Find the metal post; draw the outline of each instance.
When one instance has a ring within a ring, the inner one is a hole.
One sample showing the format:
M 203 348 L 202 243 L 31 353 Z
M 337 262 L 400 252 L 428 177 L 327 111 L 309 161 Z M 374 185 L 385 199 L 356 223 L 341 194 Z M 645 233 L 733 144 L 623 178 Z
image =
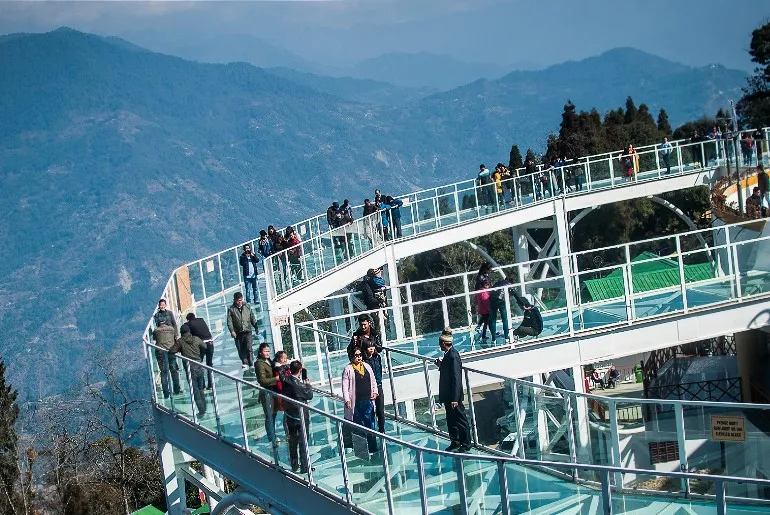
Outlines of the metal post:
M 510 510 L 508 498 L 508 491 L 507 472 L 506 463 L 501 460 L 497 462 L 498 476 L 498 480 L 501 504 L 500 505 L 500 515 L 510 515 Z
M 247 429 L 244 411 L 243 401 L 241 388 L 243 384 L 239 381 L 236 381 L 236 392 L 241 422 L 241 426 L 243 434 L 244 440 L 244 447 L 247 452 L 250 452 Z
M 430 383 L 428 368 L 428 364 L 426 360 L 423 360 L 423 368 L 426 388 L 428 403 L 429 408 L 431 416 L 431 420 L 433 429 L 437 429 L 437 425 L 436 420 L 433 399 Z
M 628 297 L 628 307 L 630 310 L 628 323 L 630 324 L 635 318 L 634 290 L 632 271 L 632 261 L 630 255 L 630 247 L 628 243 L 624 246 L 626 262 L 625 267 L 627 271 Z
M 217 254 L 217 258 L 218 264 L 220 283 L 221 289 L 222 293 L 225 289 L 222 270 L 221 256 L 221 252 L 220 254 Z M 255 273 L 259 274 L 257 272 L 255 269 Z
M 309 450 L 309 441 L 306 423 L 305 410 L 300 404 L 299 408 L 300 418 L 301 441 L 302 447 L 301 451 L 305 457 L 305 461 L 307 465 L 308 482 L 312 484 L 314 483 L 311 462 L 311 456 Z M 289 435 L 286 435 L 288 443 Z
M 470 328 L 473 324 L 472 315 L 472 311 L 470 297 L 470 291 L 468 278 L 467 274 L 463 274 L 462 278 L 463 280 L 463 287 L 464 295 L 466 306 L 468 326 Z
M 679 448 L 679 452 L 680 470 L 683 472 L 688 472 L 688 466 L 685 431 L 683 413 L 683 407 L 681 403 L 674 404 L 675 416 L 675 420 L 677 431 L 677 440 Z M 689 498 L 690 492 L 690 486 L 688 478 L 681 478 L 682 489 Z
M 714 484 L 715 488 L 716 500 L 716 509 L 717 515 L 726 515 L 727 511 L 726 500 L 726 494 L 725 485 L 724 481 L 720 480 L 715 480 Z
M 390 377 L 390 386 L 394 416 L 397 421 L 399 419 L 399 415 L 397 407 L 397 402 L 396 391 L 394 381 L 394 374 L 392 362 L 391 352 L 389 349 L 385 349 L 386 353 L 386 360 L 389 373 Z
M 518 385 L 517 381 L 513 380 L 512 385 L 513 402 L 515 411 L 516 435 L 518 454 L 520 458 L 525 458 L 526 456 L 523 437 L 522 433 L 524 421 L 522 420 L 520 408 Z
M 418 470 L 418 478 L 420 495 L 421 507 L 423 515 L 429 515 L 426 487 L 424 458 L 422 450 L 415 450 L 416 454 Z
M 574 413 L 572 403 L 572 395 L 567 395 L 564 397 L 565 409 L 565 415 L 568 425 L 568 433 L 570 457 L 572 463 L 577 463 L 576 454 L 576 449 L 574 429 L 573 419 Z M 572 471 L 574 477 L 578 474 L 574 467 Z M 577 382 L 579 378 L 572 378 Z
M 381 445 L 381 450 L 383 465 L 383 469 L 385 484 L 386 498 L 388 506 L 388 515 L 394 515 L 395 511 L 394 507 L 391 480 L 390 469 L 388 460 L 387 445 L 387 440 L 383 438 L 380 439 Z
M 328 342 L 326 334 L 322 334 L 324 345 L 324 352 L 326 360 L 326 368 L 327 376 L 329 384 L 329 392 L 333 394 L 333 390 L 332 386 L 333 382 L 332 371 L 330 361 L 330 357 L 328 348 L 329 348 Z
M 610 175 L 611 187 L 615 187 L 615 181 L 613 163 L 613 158 L 611 153 L 610 152 L 610 156 L 608 159 L 609 173 Z
M 185 369 L 186 375 L 189 391 L 189 396 L 191 404 L 190 410 L 192 418 L 194 424 L 198 425 L 197 414 L 197 407 L 195 404 L 193 392 L 192 371 L 190 365 L 190 363 L 180 356 L 179 359 L 183 360 L 182 361 L 183 366 Z
M 460 513 L 463 515 L 468 515 L 468 503 L 466 487 L 466 482 L 464 472 L 463 459 L 459 456 L 455 458 L 455 465 L 457 477 L 457 486 L 460 503 Z
M 684 265 L 683 261 L 680 236 L 676 235 L 675 239 L 676 245 L 676 249 L 678 261 L 679 274 L 680 282 L 680 290 L 682 297 L 683 307 L 684 313 L 688 313 L 688 306 L 686 284 L 686 279 L 684 271 Z
M 456 216 L 456 221 L 458 224 L 461 222 L 460 213 L 460 208 L 458 195 L 457 186 L 455 183 L 454 192 L 454 197 Z
M 446 327 L 451 325 L 449 321 L 449 317 L 447 301 L 446 298 L 442 298 L 441 301 L 442 310 L 444 325 Z
M 469 371 L 468 369 L 464 369 L 465 380 L 466 384 L 466 394 L 468 398 L 468 402 L 470 410 L 472 428 L 471 435 L 474 445 L 477 445 L 479 443 L 478 436 L 477 423 L 475 413 L 474 405 L 472 395 L 472 388 L 471 388 Z
M 152 398 L 153 402 L 157 405 L 158 404 L 157 391 L 157 387 L 155 382 L 155 378 L 154 369 L 152 363 L 152 351 L 155 349 L 151 349 L 145 340 L 144 345 L 149 372 L 150 384 L 151 384 Z M 160 372 L 160 366 L 159 369 Z
M 608 408 L 610 412 L 610 427 L 612 459 L 612 465 L 616 467 L 622 467 L 622 460 L 620 450 L 619 436 L 617 416 L 617 408 L 616 401 L 612 399 L 608 399 Z M 616 488 L 623 489 L 623 481 L 622 474 L 616 471 L 615 476 Z
M 738 257 L 738 243 L 734 243 L 732 249 L 733 264 L 735 272 L 735 276 L 736 294 L 738 299 L 742 299 L 742 290 L 741 283 L 739 266 Z
M 338 434 L 338 448 L 340 455 L 346 498 L 347 504 L 352 504 L 352 498 L 347 463 L 346 452 L 343 441 L 343 426 L 342 422 L 338 421 L 336 422 Z
M 202 261 L 198 261 L 200 277 L 201 279 L 202 297 L 203 298 L 199 300 L 205 300 L 207 297 L 205 283 L 205 279 L 203 273 L 202 265 Z
M 412 298 L 411 284 L 407 282 L 406 287 L 406 291 L 407 303 L 410 317 L 410 321 L 411 337 L 416 339 L 416 323 L 414 313 L 413 296 Z
M 602 498 L 603 514 L 606 515 L 613 515 L 612 498 L 610 484 L 609 471 L 605 470 L 600 471 L 601 489 Z
M 217 435 L 221 437 L 222 433 L 221 423 L 216 385 L 216 378 L 219 373 L 216 371 L 208 371 L 207 369 L 206 374 L 212 374 L 212 379 L 211 384 L 213 401 L 215 418 L 217 427 Z

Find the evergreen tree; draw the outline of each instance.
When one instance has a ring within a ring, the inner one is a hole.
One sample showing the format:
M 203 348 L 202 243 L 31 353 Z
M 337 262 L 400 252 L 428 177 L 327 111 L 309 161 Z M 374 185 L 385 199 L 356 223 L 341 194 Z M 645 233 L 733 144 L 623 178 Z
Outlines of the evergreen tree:
M 531 160 L 535 163 L 539 162 L 538 161 L 537 157 L 534 152 L 531 148 L 528 148 L 526 152 L 525 160 L 528 162 Z
M 624 121 L 625 124 L 629 124 L 635 122 L 637 118 L 638 111 L 634 103 L 633 99 L 629 96 L 626 100 L 625 106 Z
M 6 368 L 4 363 L 0 358 L 0 514 L 13 514 L 19 511 L 18 507 L 19 497 L 14 489 L 19 479 L 18 456 L 17 451 L 18 437 L 15 430 L 15 426 L 19 413 L 19 408 L 16 403 L 17 391 L 13 390 L 10 384 L 6 384 L 5 374 Z
M 667 113 L 665 109 L 661 108 L 658 114 L 657 121 L 657 127 L 658 131 L 665 135 L 670 135 L 672 131 Z
M 508 168 L 512 171 L 516 169 L 521 168 L 524 166 L 522 157 L 519 149 L 517 145 L 513 145 L 510 152 Z
M 753 61 L 759 65 L 755 70 L 753 75 L 748 79 L 748 84 L 744 90 L 744 95 L 737 104 L 737 110 L 742 125 L 752 127 L 761 127 L 770 124 L 770 23 L 766 23 L 752 32 L 752 36 L 749 53 Z

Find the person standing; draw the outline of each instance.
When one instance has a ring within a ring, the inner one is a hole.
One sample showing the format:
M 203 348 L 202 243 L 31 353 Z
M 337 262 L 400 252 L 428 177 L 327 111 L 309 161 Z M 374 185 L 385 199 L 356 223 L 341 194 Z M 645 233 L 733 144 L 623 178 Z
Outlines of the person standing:
M 506 344 L 510 343 L 509 338 L 509 324 L 507 307 L 505 303 L 507 287 L 510 283 L 506 279 L 502 279 L 494 283 L 493 290 L 495 291 L 490 292 L 490 313 L 489 318 L 492 337 L 495 343 L 498 336 L 503 336 Z M 499 312 L 503 327 L 503 333 L 496 333 L 497 316 Z
M 490 285 L 488 281 L 485 280 L 480 287 L 482 288 L 476 295 L 478 322 L 477 331 L 481 328 L 481 341 L 486 342 L 487 338 L 486 334 L 489 327 L 490 307 L 490 294 L 488 290 Z
M 243 302 L 243 296 L 241 292 L 234 293 L 234 303 L 228 308 L 227 317 L 227 326 L 229 331 L 235 342 L 239 357 L 242 363 L 244 369 L 252 367 L 253 361 L 252 327 L 256 332 L 258 329 L 256 319 L 249 304 Z
M 176 336 L 177 326 L 176 319 L 174 315 L 171 311 L 167 310 L 167 303 L 165 299 L 160 299 L 158 302 L 158 308 L 156 312 L 153 317 L 154 322 L 156 327 L 160 326 L 161 322 L 164 321 L 173 328 Z
M 266 230 L 260 230 L 260 238 L 258 241 L 258 251 L 263 258 L 269 257 L 272 253 L 272 241 L 268 237 Z
M 375 430 L 375 420 L 374 401 L 378 394 L 374 373 L 370 366 L 363 361 L 363 354 L 361 350 L 355 349 L 349 356 L 350 363 L 343 369 L 342 384 L 342 389 L 344 404 L 344 418 L 364 427 Z M 376 439 L 371 435 L 367 434 L 369 452 L 373 453 L 377 451 Z
M 206 350 L 206 345 L 200 338 L 192 335 L 189 325 L 186 323 L 180 327 L 181 336 L 176 344 L 174 349 L 181 353 L 181 355 L 191 361 L 183 361 L 186 375 L 192 387 L 193 397 L 198 413 L 198 417 L 204 417 L 206 414 L 207 405 L 205 397 L 202 392 L 205 385 L 205 379 L 202 367 L 199 365 L 201 353 Z
M 664 137 L 660 149 L 660 154 L 663 159 L 664 163 L 666 167 L 666 173 L 670 175 L 670 163 L 671 155 L 673 151 L 673 147 L 666 137 Z
M 767 216 L 767 211 L 770 206 L 770 195 L 767 193 L 770 189 L 770 179 L 763 166 L 761 163 L 757 166 L 757 187 L 759 188 L 760 198 L 760 204 L 762 212 L 762 216 Z
M 440 372 L 439 385 L 439 401 L 444 404 L 446 412 L 446 422 L 451 441 L 450 446 L 445 450 L 450 452 L 455 451 L 462 453 L 470 451 L 470 438 L 469 425 L 462 400 L 463 396 L 462 373 L 462 362 L 459 354 L 453 346 L 452 328 L 446 327 L 442 332 L 439 338 L 439 345 L 444 354 L 442 358 L 435 359 L 435 363 Z
M 168 399 L 171 393 L 169 386 L 169 375 L 170 373 L 173 389 L 173 394 L 178 395 L 182 393 L 179 378 L 178 366 L 176 358 L 173 354 L 176 337 L 176 331 L 166 319 L 162 319 L 159 324 L 153 332 L 153 338 L 157 347 L 161 349 L 155 349 L 155 354 L 161 378 L 161 386 L 164 399 Z
M 244 286 L 246 297 L 246 302 L 251 304 L 252 300 L 252 293 L 255 302 L 259 298 L 257 290 L 257 270 L 258 258 L 252 252 L 249 244 L 245 244 L 243 247 L 243 251 L 239 258 L 239 262 L 242 269 L 242 273 L 244 281 Z
M 374 345 L 376 352 L 381 353 L 383 348 L 382 339 L 378 327 L 373 326 L 368 315 L 362 313 L 358 318 L 359 326 L 353 334 L 347 348 L 348 355 L 355 348 L 363 350 L 362 340 L 366 338 L 371 341 Z
M 388 196 L 385 201 L 391 206 L 390 213 L 393 228 L 393 232 L 392 236 L 395 238 L 402 238 L 401 214 L 400 209 L 403 204 L 403 200 Z
M 308 473 L 307 450 L 307 443 L 310 438 L 310 414 L 308 409 L 291 402 L 284 402 L 284 423 L 289 451 L 290 462 L 293 472 L 298 470 L 303 474 Z M 313 391 L 309 379 L 302 379 L 302 372 L 304 368 L 300 362 L 295 360 L 289 366 L 289 375 L 281 374 L 282 389 L 283 395 L 299 403 L 306 403 L 313 398 Z M 307 439 L 302 438 L 301 416 L 300 408 L 303 413 L 305 424 L 305 432 Z M 303 449 L 298 449 L 300 441 Z
M 257 380 L 260 386 L 267 390 L 276 391 L 276 387 L 278 380 L 273 371 L 273 363 L 270 358 L 270 346 L 266 343 L 262 343 L 258 349 L 258 357 L 255 365 Z M 258 398 L 262 405 L 265 418 L 265 426 L 268 439 L 275 447 L 278 441 L 275 437 L 275 414 L 272 407 L 274 397 L 266 395 L 264 391 L 260 390 Z
M 363 361 L 372 369 L 377 389 L 377 396 L 375 400 L 375 409 L 378 428 L 380 433 L 385 433 L 385 422 L 384 397 L 382 384 L 383 380 L 382 377 L 383 371 L 382 358 L 377 350 L 374 342 L 363 336 L 362 349 L 363 347 Z
M 302 250 L 301 239 L 297 231 L 295 231 L 293 227 L 290 226 L 286 228 L 285 235 L 289 266 L 289 277 L 293 282 L 294 278 L 302 282 L 303 278 L 303 271 L 301 263 Z
M 207 324 L 203 318 L 197 318 L 193 312 L 187 314 L 186 319 L 186 324 L 189 328 L 192 335 L 201 339 L 206 345 L 206 349 L 201 351 L 200 361 L 203 362 L 205 357 L 205 362 L 208 367 L 213 367 L 214 343 L 213 337 Z M 208 378 L 208 385 L 203 389 L 211 391 L 213 380 L 213 373 L 210 369 L 207 374 Z

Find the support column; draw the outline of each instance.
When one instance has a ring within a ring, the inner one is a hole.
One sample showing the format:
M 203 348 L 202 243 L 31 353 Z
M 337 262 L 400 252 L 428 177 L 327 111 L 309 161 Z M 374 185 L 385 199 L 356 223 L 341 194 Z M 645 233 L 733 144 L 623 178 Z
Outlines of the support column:
M 575 306 L 575 297 L 569 255 L 571 251 L 569 226 L 564 198 L 554 199 L 555 224 L 560 258 L 560 265 L 563 277 L 568 317 L 568 322 L 570 334 L 574 335 L 574 323 L 573 314 Z
M 515 263 L 524 263 L 530 260 L 529 253 L 529 243 L 527 237 L 527 230 L 526 225 L 522 226 L 516 226 L 512 228 L 512 233 L 514 253 Z M 525 276 L 529 276 L 530 270 L 529 264 L 522 267 L 522 272 Z
M 395 334 L 397 339 L 401 339 L 405 338 L 405 332 L 399 280 L 397 264 L 392 247 L 386 250 L 387 268 L 386 266 L 387 278 L 387 283 L 391 288 L 391 294 L 392 316 L 390 320 L 395 329 Z
M 161 465 L 161 469 L 164 482 L 164 487 L 168 512 L 169 515 L 182 515 L 187 507 L 185 498 L 184 481 L 182 477 L 177 473 L 174 449 L 170 443 L 158 440 L 158 449 Z
M 578 463 L 592 463 L 592 458 L 591 445 L 589 427 L 588 403 L 586 398 L 581 396 L 575 395 L 573 399 L 572 407 L 575 432 L 576 455 Z M 580 364 L 572 367 L 572 375 L 574 380 L 576 393 L 585 394 L 585 384 L 583 368 Z
M 544 451 L 548 448 L 549 443 L 548 422 L 547 415 L 540 405 L 539 399 L 541 395 L 541 390 L 534 387 L 532 401 L 534 407 L 533 411 L 536 418 L 537 436 L 537 459 L 541 460 L 545 459 L 543 455 Z M 541 374 L 533 374 L 533 378 L 532 382 L 539 385 L 543 384 Z
M 738 370 L 741 377 L 742 393 L 742 398 L 743 402 L 757 402 L 757 399 L 751 399 L 751 378 L 761 375 L 764 371 L 764 367 L 770 357 L 770 345 L 768 342 L 768 334 L 762 330 L 753 329 L 734 334 L 737 354 L 737 358 Z

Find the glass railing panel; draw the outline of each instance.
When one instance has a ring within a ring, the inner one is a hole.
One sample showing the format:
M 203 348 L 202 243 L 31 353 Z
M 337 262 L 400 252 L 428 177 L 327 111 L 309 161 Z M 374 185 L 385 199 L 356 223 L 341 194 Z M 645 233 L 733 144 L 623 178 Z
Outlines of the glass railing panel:
M 432 197 L 427 199 L 419 200 L 413 203 L 412 209 L 415 220 L 414 229 L 415 233 L 418 233 L 435 229 L 438 223 L 436 205 Z
M 153 374 L 153 384 L 158 404 L 173 412 L 174 410 L 174 397 L 173 393 L 172 378 L 179 384 L 179 379 L 178 360 L 174 359 L 170 361 L 168 360 L 169 354 L 156 348 L 148 347 L 148 351 L 151 362 Z
M 721 269 L 723 265 L 720 261 L 722 256 L 721 249 L 716 249 L 709 251 L 703 251 L 691 252 L 683 256 L 686 294 L 688 307 L 693 308 L 719 303 L 735 298 L 736 290 L 734 278 Z M 724 263 L 725 269 L 729 265 Z
M 419 506 L 420 498 L 418 469 L 414 450 L 394 442 L 388 441 L 386 445 L 386 453 L 390 474 L 390 481 L 393 497 L 394 513 L 408 513 L 414 510 L 415 506 Z
M 210 296 L 215 295 L 223 290 L 221 281 L 219 263 L 217 256 L 213 256 L 202 261 L 201 265 L 203 273 L 203 283 L 205 288 L 206 296 Z M 258 269 L 254 271 L 258 273 Z
M 440 227 L 451 225 L 457 223 L 457 214 L 458 208 L 455 199 L 454 193 L 446 194 L 437 197 L 436 202 L 438 213 L 438 223 Z
M 466 301 L 465 295 L 461 297 L 450 298 L 446 300 L 448 319 L 448 326 L 454 328 L 467 327 L 472 324 L 472 320 L 470 320 L 468 305 L 470 301 Z
M 770 425 L 770 408 L 764 409 L 743 407 L 739 405 L 732 407 L 715 405 L 711 406 L 684 406 L 683 417 L 688 469 L 698 473 L 739 477 L 757 477 L 765 467 L 762 458 L 770 455 L 770 439 L 766 436 Z M 716 402 L 741 402 L 741 381 L 738 377 L 687 385 L 687 396 L 705 397 Z M 764 491 L 748 484 L 729 484 L 728 495 L 766 500 L 770 500 L 770 491 Z M 715 488 L 713 482 L 690 480 L 691 490 L 696 493 L 707 493 Z
M 273 456 L 272 451 L 273 445 L 267 431 L 265 410 L 263 407 L 263 398 L 260 394 L 259 390 L 256 386 L 256 379 L 255 374 L 251 373 L 245 377 L 249 379 L 249 383 L 241 383 L 248 441 L 250 450 L 264 459 L 269 461 L 273 461 Z
M 596 397 L 573 396 L 574 406 L 573 428 L 576 444 L 576 458 L 578 463 L 588 463 L 598 465 L 612 465 L 612 436 L 610 420 L 610 404 L 606 400 Z M 600 482 L 600 477 L 596 472 L 591 470 L 577 469 L 578 478 L 591 481 Z M 581 428 L 580 421 L 584 415 L 587 421 L 587 427 Z
M 529 385 L 518 384 L 518 403 L 520 415 L 520 423 L 522 427 L 520 440 L 523 450 L 523 457 L 530 459 L 538 459 L 540 452 L 540 444 L 538 426 L 538 412 L 537 397 L 539 390 Z
M 478 216 L 477 207 L 478 206 L 475 188 L 471 187 L 471 188 L 458 191 L 458 200 L 460 204 L 460 220 L 465 221 L 474 219 Z
M 382 440 L 380 436 L 358 430 L 354 426 L 351 431 L 352 447 L 352 452 L 346 449 L 347 465 L 349 480 L 351 487 L 351 497 L 353 503 L 373 513 L 388 513 L 385 483 L 383 475 L 382 454 L 381 450 Z
M 214 384 L 217 394 L 217 400 L 220 426 L 219 427 L 220 435 L 223 440 L 236 445 L 245 446 L 244 434 L 238 398 L 238 390 L 243 391 L 237 381 L 218 373 L 214 375 Z
M 466 505 L 469 513 L 494 515 L 500 512 L 499 480 L 497 462 L 489 459 L 484 460 L 478 459 L 463 459 L 463 473 L 465 489 Z
M 682 292 L 680 286 L 675 286 L 670 288 L 660 290 L 656 290 L 640 294 L 634 295 L 634 314 L 636 320 L 668 314 L 675 312 L 682 311 L 684 308 Z
M 310 427 L 312 438 L 310 443 L 311 465 L 313 469 L 313 479 L 321 488 L 333 496 L 344 500 L 346 496 L 345 484 L 342 469 L 342 460 L 339 447 L 339 434 L 336 421 L 312 413 Z M 343 450 L 343 452 L 352 452 L 352 448 L 350 451 Z M 325 409 L 318 405 L 319 409 Z
M 603 159 L 599 160 L 593 160 L 587 164 L 588 173 L 586 178 L 587 184 L 592 189 L 607 187 L 611 185 L 611 176 L 613 172 L 614 160 Z
M 459 509 L 460 499 L 458 491 L 457 475 L 455 461 L 453 457 L 427 453 L 424 453 L 424 472 L 427 500 L 429 512 L 434 512 L 448 509 L 452 511 Z
M 201 276 L 201 273 L 198 262 L 186 267 L 188 275 L 188 278 L 181 278 L 182 280 L 178 281 L 178 286 L 180 289 L 187 290 L 192 297 L 193 302 L 198 302 L 204 298 L 203 284 Z
M 654 151 L 646 151 L 638 153 L 638 166 L 637 173 L 640 179 L 649 179 L 656 178 L 658 169 L 657 152 L 653 150 Z
M 770 240 L 763 239 L 747 242 L 743 242 L 739 243 L 734 246 L 734 264 L 737 260 L 742 297 L 748 297 L 765 294 L 770 290 L 770 262 L 767 258 L 770 253 Z
M 239 255 L 237 249 L 231 249 L 220 254 L 219 259 L 221 263 L 222 275 L 225 289 L 226 289 L 236 286 L 240 283 L 240 274 Z M 264 270 L 264 266 L 260 265 L 260 271 Z M 262 258 L 260 255 L 260 261 Z M 251 250 L 256 251 L 256 249 Z
M 477 421 L 488 417 L 487 425 L 484 430 L 479 429 L 479 440 L 486 446 L 519 457 L 517 416 L 514 395 L 516 391 L 515 380 L 507 379 L 500 383 L 498 388 L 492 390 L 498 401 L 496 407 L 488 412 L 480 413 L 475 405 Z

